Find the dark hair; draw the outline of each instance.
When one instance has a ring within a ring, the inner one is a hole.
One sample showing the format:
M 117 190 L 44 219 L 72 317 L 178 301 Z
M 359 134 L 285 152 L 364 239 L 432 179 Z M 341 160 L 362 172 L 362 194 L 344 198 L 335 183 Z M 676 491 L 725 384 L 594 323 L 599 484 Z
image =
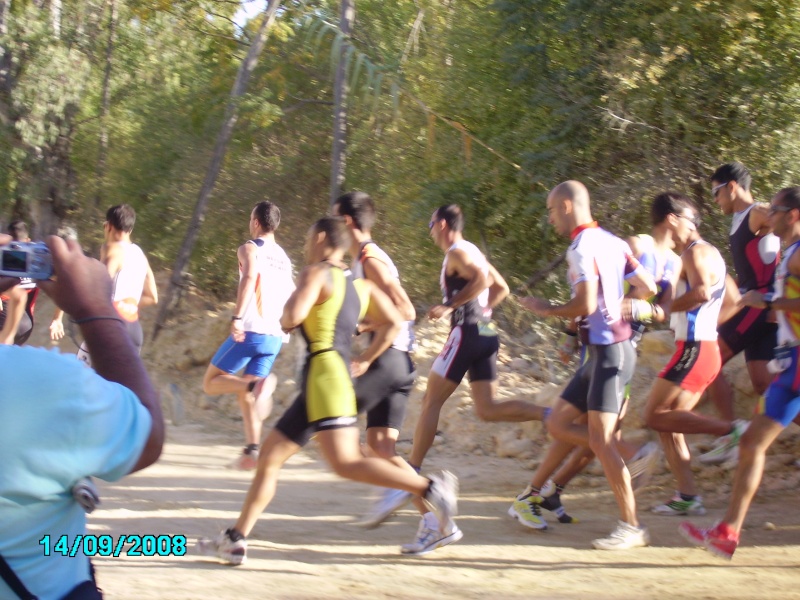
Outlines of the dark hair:
M 800 209 L 800 186 L 794 186 L 781 189 L 776 195 L 783 206 L 785 206 L 791 209 Z
M 29 236 L 28 228 L 25 222 L 21 220 L 14 220 L 9 223 L 8 229 L 8 233 L 13 237 L 15 241 L 20 242 L 27 240 Z
M 344 218 L 337 216 L 326 216 L 317 221 L 313 227 L 314 233 L 324 232 L 326 236 L 326 244 L 328 248 L 343 250 L 347 250 L 350 245 L 350 236 Z
M 276 204 L 268 201 L 262 201 L 253 208 L 253 213 L 263 230 L 267 233 L 274 232 L 279 226 L 281 217 L 280 210 Z
M 123 204 L 110 207 L 106 214 L 106 221 L 115 229 L 129 234 L 133 229 L 136 218 L 136 214 L 133 208 L 127 204 Z
M 746 191 L 750 190 L 752 179 L 750 173 L 744 165 L 738 162 L 732 162 L 723 165 L 718 168 L 711 177 L 711 181 L 715 181 L 719 183 L 727 183 L 731 181 L 736 181 L 738 185 Z
M 449 228 L 453 231 L 459 232 L 463 231 L 464 225 L 464 217 L 461 208 L 456 204 L 451 204 L 447 205 L 443 205 L 436 210 L 436 219 L 441 219 L 445 220 Z
M 357 228 L 363 231 L 370 231 L 376 220 L 376 213 L 373 201 L 369 195 L 363 192 L 355 191 L 341 195 L 333 204 L 338 207 L 339 215 L 351 217 Z
M 669 191 L 657 195 L 654 199 L 651 208 L 651 219 L 654 226 L 661 224 L 670 214 L 680 214 L 684 209 L 688 208 L 692 209 L 695 213 L 699 213 L 696 205 L 687 197 L 677 192 Z

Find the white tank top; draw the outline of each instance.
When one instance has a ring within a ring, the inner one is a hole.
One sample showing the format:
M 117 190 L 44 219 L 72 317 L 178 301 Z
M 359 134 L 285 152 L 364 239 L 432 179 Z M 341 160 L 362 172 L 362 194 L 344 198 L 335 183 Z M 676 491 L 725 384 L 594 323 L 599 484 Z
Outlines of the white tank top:
M 246 242 L 256 247 L 256 280 L 254 292 L 241 314 L 243 329 L 248 332 L 277 336 L 284 336 L 279 323 L 285 304 L 295 288 L 290 260 L 282 248 L 273 240 L 264 240 L 260 238 Z M 239 271 L 241 282 L 242 272 L 240 264 Z
M 139 246 L 130 242 L 117 242 L 122 249 L 121 268 L 115 276 L 113 284 L 112 301 L 121 317 L 127 321 L 134 322 L 138 319 L 138 307 L 142 294 L 148 269 L 148 262 L 143 252 Z
M 715 255 L 712 259 L 711 270 L 719 276 L 718 281 L 712 285 L 708 301 L 689 311 L 671 313 L 670 326 L 675 333 L 675 340 L 691 342 L 700 341 L 717 341 L 717 334 L 718 320 L 724 294 L 726 269 L 725 263 L 718 250 L 714 247 Z M 677 298 L 688 292 L 690 288 L 686 279 L 680 278 L 677 285 L 675 296 Z M 696 240 L 685 249 L 684 253 L 695 244 L 699 243 L 708 244 L 703 240 Z

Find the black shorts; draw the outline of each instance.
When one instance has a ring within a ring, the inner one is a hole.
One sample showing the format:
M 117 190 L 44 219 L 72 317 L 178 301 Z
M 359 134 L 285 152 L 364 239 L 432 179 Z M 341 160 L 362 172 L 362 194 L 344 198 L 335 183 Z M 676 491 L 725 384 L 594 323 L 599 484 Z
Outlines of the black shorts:
M 768 310 L 745 307 L 730 319 L 721 325 L 718 330 L 719 337 L 730 349 L 734 356 L 744 351 L 746 361 L 772 361 L 774 349 L 777 345 L 777 324 L 767 322 Z
M 367 427 L 391 427 L 399 430 L 404 420 L 408 397 L 411 391 L 416 375 L 416 371 L 408 353 L 391 348 L 374 361 L 367 372 L 356 381 L 355 390 L 358 413 L 367 412 Z M 277 422 L 275 428 L 290 440 L 301 446 L 305 446 L 318 429 L 310 424 L 307 412 L 306 395 L 301 392 Z
M 499 340 L 496 330 L 491 323 L 486 323 L 457 325 L 452 330 L 443 348 L 431 367 L 431 371 L 456 383 L 460 383 L 467 372 L 471 381 L 493 381 L 497 379 L 497 356 L 499 349 Z
M 619 343 L 608 345 L 588 345 L 588 359 L 580 365 L 575 375 L 561 394 L 561 398 L 573 405 L 583 412 L 595 411 L 619 414 L 624 403 L 626 388 L 632 378 L 636 361 L 636 353 L 629 339 Z

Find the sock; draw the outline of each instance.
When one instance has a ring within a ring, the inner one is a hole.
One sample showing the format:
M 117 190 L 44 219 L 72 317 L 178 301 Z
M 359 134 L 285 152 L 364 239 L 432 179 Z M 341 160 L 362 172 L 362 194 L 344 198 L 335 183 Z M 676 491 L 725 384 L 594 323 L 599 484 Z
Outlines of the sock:
M 577 519 L 567 514 L 566 511 L 561 503 L 560 496 L 560 492 L 556 491 L 555 493 L 543 498 L 542 507 L 554 513 L 557 517 L 560 523 L 578 523 Z
M 678 493 L 683 501 L 692 501 L 696 499 L 698 495 L 693 495 L 685 494 L 681 492 Z
M 566 486 L 566 484 L 562 485 L 554 482 L 555 484 L 556 490 L 556 494 L 560 495 L 563 491 Z
M 230 528 L 225 531 L 225 533 L 229 538 L 232 542 L 236 542 L 240 540 L 244 540 L 245 536 L 235 528 Z
M 532 485 L 528 485 L 522 493 L 517 498 L 517 500 L 522 500 L 530 496 L 540 496 L 540 488 L 534 487 Z

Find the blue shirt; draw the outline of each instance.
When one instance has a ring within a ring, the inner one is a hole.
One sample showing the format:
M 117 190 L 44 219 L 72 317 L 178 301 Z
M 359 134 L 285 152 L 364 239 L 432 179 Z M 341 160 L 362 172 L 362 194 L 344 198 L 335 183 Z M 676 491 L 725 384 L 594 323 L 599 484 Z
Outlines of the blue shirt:
M 52 546 L 65 534 L 70 545 L 77 535 L 85 533 L 85 513 L 71 495 L 71 488 L 80 479 L 89 475 L 113 482 L 128 473 L 138 461 L 151 430 L 152 418 L 132 391 L 118 384 L 107 381 L 72 356 L 39 348 L 0 346 L 0 533 L 0 553 L 29 590 L 43 600 L 59 599 L 79 583 L 90 579 L 88 559 L 80 551 L 75 558 L 53 552 Z M 50 536 L 51 554 L 44 557 L 44 548 L 39 542 L 45 534 Z M 16 597 L 0 579 L 0 598 Z

